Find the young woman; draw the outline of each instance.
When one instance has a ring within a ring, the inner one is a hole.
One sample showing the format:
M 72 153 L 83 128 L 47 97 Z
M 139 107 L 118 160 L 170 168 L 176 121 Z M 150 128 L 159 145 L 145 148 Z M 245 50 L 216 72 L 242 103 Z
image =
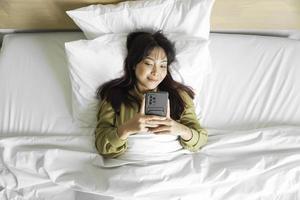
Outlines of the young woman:
M 127 40 L 127 47 L 128 53 L 124 63 L 124 76 L 110 81 L 100 86 L 97 92 L 98 99 L 101 99 L 100 108 L 98 115 L 98 123 L 96 131 L 96 147 L 100 154 L 106 157 L 116 157 L 124 153 L 127 147 L 127 140 L 130 135 L 142 132 L 150 132 L 156 134 L 167 134 L 178 135 L 178 139 L 182 147 L 191 151 L 196 151 L 207 142 L 207 131 L 201 127 L 196 117 L 193 103 L 194 93 L 190 88 L 173 80 L 169 71 L 169 66 L 175 59 L 175 49 L 172 43 L 160 32 L 151 33 L 145 32 L 133 32 L 128 35 Z M 166 117 L 144 114 L 144 94 L 149 91 L 167 91 L 169 94 L 169 100 L 168 113 Z

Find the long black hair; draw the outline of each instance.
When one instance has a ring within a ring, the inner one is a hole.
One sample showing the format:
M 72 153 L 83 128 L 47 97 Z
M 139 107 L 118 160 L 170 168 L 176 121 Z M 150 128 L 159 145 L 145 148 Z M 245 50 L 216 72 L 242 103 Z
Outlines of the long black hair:
M 110 102 L 113 108 L 117 114 L 119 113 L 121 104 L 123 103 L 129 106 L 133 106 L 133 103 L 137 103 L 140 107 L 140 103 L 138 99 L 130 94 L 129 91 L 132 90 L 137 82 L 137 79 L 135 74 L 135 70 L 136 65 L 149 55 L 149 54 L 154 48 L 159 47 L 163 49 L 167 57 L 167 74 L 163 81 L 159 84 L 158 89 L 161 91 L 166 91 L 169 93 L 170 105 L 170 115 L 172 119 L 178 120 L 184 110 L 185 104 L 179 93 L 179 91 L 183 92 L 184 90 L 193 100 L 194 96 L 194 92 L 188 87 L 174 80 L 171 75 L 169 69 L 170 64 L 175 61 L 175 49 L 174 44 L 167 39 L 161 31 L 156 32 L 152 33 L 148 32 L 139 31 L 130 33 L 127 37 L 127 42 L 126 44 L 128 53 L 126 58 L 124 62 L 124 75 L 121 77 L 110 81 L 105 83 L 98 88 L 97 93 L 97 99 L 105 99 Z

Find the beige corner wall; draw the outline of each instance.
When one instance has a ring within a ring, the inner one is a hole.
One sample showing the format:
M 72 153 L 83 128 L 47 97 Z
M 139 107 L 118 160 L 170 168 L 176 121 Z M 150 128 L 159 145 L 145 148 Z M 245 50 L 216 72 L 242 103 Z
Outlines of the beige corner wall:
M 280 29 L 285 30 L 300 30 L 300 0 L 215 0 L 215 4 L 213 9 L 211 23 L 212 21 L 212 30 L 252 30 L 267 29 L 276 30 Z M 100 3 L 114 3 L 122 1 L 120 0 L 37 0 L 0 0 L 0 29 L 47 29 L 77 29 L 76 25 L 71 20 L 65 13 L 66 10 L 74 9 L 91 4 Z
M 123 0 L 57 0 L 0 0 L 0 29 L 77 29 L 76 25 L 72 21 L 66 14 L 65 11 L 85 6 L 92 4 L 101 3 L 105 4 L 110 3 L 117 3 Z
M 300 30 L 300 0 L 215 0 L 215 3 L 212 14 L 212 29 L 215 30 L 234 29 L 232 30 L 241 29 L 282 29 L 286 30 L 295 29 Z

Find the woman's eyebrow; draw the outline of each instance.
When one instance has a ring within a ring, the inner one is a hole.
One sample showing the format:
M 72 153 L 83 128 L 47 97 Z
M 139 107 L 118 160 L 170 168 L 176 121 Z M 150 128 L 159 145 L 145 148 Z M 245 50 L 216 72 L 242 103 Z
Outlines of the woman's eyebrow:
M 149 60 L 155 61 L 155 59 L 151 57 L 147 56 L 146 59 L 151 59 Z M 167 60 L 165 59 L 160 62 L 167 62 Z

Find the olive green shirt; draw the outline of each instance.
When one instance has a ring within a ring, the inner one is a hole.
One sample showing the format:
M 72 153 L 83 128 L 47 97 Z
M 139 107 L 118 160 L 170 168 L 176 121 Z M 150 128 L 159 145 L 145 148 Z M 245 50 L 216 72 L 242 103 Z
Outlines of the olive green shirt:
M 120 111 L 118 115 L 115 112 L 113 108 L 109 102 L 104 100 L 101 101 L 99 111 L 97 117 L 97 126 L 95 134 L 96 138 L 95 144 L 97 149 L 99 153 L 105 157 L 116 157 L 122 154 L 126 151 L 127 147 L 127 139 L 123 140 L 118 136 L 117 132 L 117 128 L 124 123 L 133 117 L 137 113 L 140 111 L 138 105 L 133 106 L 126 106 L 125 104 L 121 104 Z M 183 148 L 187 149 L 191 151 L 196 151 L 201 147 L 206 144 L 208 136 L 207 131 L 201 127 L 197 119 L 193 102 L 189 95 L 185 92 L 179 93 L 186 104 L 185 108 L 178 122 L 190 128 L 192 134 L 192 138 L 187 141 L 179 137 L 179 141 Z M 136 88 L 132 90 L 131 89 L 130 93 L 142 101 L 143 95 Z

